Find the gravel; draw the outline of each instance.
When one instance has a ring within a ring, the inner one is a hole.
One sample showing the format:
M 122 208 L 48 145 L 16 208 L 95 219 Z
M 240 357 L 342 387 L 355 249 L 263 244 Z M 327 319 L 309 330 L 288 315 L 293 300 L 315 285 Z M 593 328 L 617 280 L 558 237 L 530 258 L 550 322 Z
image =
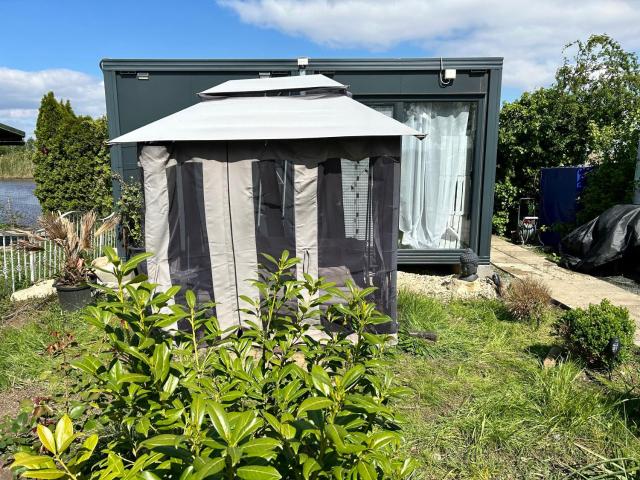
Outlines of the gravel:
M 490 299 L 497 298 L 495 286 L 489 277 L 481 277 L 474 282 L 466 282 L 458 280 L 456 275 L 436 275 L 412 273 L 400 271 L 398 273 L 398 290 L 406 290 L 415 293 L 438 298 L 444 300 L 449 300 L 455 298 L 485 298 Z

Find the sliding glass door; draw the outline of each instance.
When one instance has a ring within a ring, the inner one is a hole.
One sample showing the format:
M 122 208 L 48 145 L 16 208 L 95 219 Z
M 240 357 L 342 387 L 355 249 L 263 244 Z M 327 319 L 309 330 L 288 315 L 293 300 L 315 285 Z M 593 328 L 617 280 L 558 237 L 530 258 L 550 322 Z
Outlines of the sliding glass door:
M 395 116 L 393 106 L 388 104 L 371 105 L 377 110 L 389 116 L 394 116 L 408 125 L 426 134 L 426 138 L 422 141 L 412 137 L 404 137 L 402 147 L 399 248 L 420 250 L 467 248 L 470 242 L 470 210 L 472 171 L 477 119 L 477 102 L 463 101 L 418 101 L 396 103 Z

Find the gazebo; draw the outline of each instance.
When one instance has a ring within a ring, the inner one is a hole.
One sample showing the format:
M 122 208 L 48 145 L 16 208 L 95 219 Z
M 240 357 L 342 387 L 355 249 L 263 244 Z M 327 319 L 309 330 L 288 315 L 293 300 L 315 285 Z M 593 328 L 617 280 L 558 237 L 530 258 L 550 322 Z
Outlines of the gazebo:
M 244 323 L 239 296 L 258 297 L 260 293 L 246 280 L 254 277 L 264 252 L 277 258 L 284 249 L 303 260 L 297 267 L 296 276 L 324 277 L 343 288 L 348 280 L 361 287 L 376 286 L 373 298 L 379 309 L 395 320 L 381 327 L 382 333 L 396 332 L 396 258 L 397 254 L 401 136 L 422 137 L 421 133 L 352 99 L 346 86 L 322 75 L 300 76 L 228 81 L 200 93 L 201 102 L 111 140 L 110 144 L 137 143 L 145 194 L 145 249 L 155 254 L 148 262 L 149 278 L 164 289 L 176 284 L 195 291 L 200 301 L 216 301 L 216 315 L 223 328 Z

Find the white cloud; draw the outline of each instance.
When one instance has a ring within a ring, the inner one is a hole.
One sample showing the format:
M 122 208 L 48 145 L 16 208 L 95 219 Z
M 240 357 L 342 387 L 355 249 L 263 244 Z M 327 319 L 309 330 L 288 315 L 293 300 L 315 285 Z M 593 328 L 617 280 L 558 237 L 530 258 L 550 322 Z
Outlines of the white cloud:
M 43 95 L 52 90 L 58 99 L 70 100 L 75 113 L 95 116 L 103 115 L 105 109 L 104 88 L 103 83 L 100 79 L 81 72 L 65 69 L 52 69 L 36 71 L 27 71 L 0 67 L 0 122 L 24 130 L 28 136 L 33 134 L 39 106 Z
M 556 68 L 562 61 L 561 49 L 566 44 L 577 39 L 585 40 L 591 33 L 608 33 L 623 44 L 626 50 L 638 50 L 640 46 L 638 31 L 640 16 L 637 0 L 536 0 L 449 0 L 436 2 L 431 0 L 218 0 L 219 4 L 232 9 L 246 23 L 278 30 L 290 35 L 308 38 L 316 43 L 336 48 L 364 48 L 383 55 L 385 50 L 405 42 L 420 46 L 429 56 L 505 56 L 504 84 L 511 87 L 529 89 L 551 83 Z

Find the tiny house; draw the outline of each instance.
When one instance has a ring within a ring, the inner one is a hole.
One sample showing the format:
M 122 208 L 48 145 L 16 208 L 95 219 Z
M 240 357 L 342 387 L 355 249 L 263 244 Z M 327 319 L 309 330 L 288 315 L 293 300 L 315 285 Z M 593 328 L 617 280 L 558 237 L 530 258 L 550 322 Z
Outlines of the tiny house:
M 424 141 L 408 136 L 402 140 L 400 177 L 398 251 L 398 264 L 456 264 L 462 249 L 473 248 L 484 265 L 489 262 L 502 64 L 502 58 L 438 58 L 433 59 L 329 59 L 251 60 L 124 60 L 106 59 L 101 62 L 105 83 L 109 136 L 115 138 L 197 103 L 198 92 L 230 80 L 290 76 L 319 73 L 348 86 L 353 98 L 425 134 Z M 125 178 L 139 177 L 138 151 L 134 145 L 115 145 L 111 147 L 112 169 Z M 118 185 L 114 184 L 114 196 L 118 196 Z

